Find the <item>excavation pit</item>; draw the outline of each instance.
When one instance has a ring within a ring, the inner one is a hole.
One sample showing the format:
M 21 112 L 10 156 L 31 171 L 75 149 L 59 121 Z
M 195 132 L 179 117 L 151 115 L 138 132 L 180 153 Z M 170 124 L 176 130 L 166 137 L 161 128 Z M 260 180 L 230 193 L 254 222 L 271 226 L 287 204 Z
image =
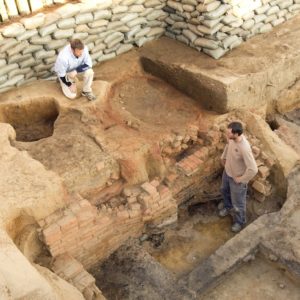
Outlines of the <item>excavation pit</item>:
M 1 202 L 1 213 L 13 210 L 7 219 L 27 212 L 39 225 L 37 234 L 43 244 L 48 268 L 88 295 L 97 291 L 94 280 L 108 300 L 113 299 L 195 299 L 220 282 L 224 275 L 246 260 L 262 242 L 271 241 L 284 249 L 277 257 L 296 253 L 297 230 L 285 224 L 293 211 L 297 212 L 298 206 L 285 199 L 297 194 L 299 178 L 287 188 L 287 179 L 298 157 L 277 137 L 282 125 L 274 133 L 265 121 L 265 109 L 272 94 L 275 98 L 287 83 L 275 84 L 276 90 L 265 98 L 272 85 L 260 79 L 267 77 L 261 63 L 256 66 L 243 64 L 261 46 L 250 48 L 245 57 L 238 48 L 236 58 L 233 53 L 218 61 L 212 61 L 195 51 L 163 37 L 140 50 L 135 50 L 95 68 L 94 92 L 98 97 L 96 101 L 90 103 L 83 97 L 70 101 L 62 95 L 59 85 L 54 82 L 40 82 L 44 94 L 53 96 L 59 108 L 55 110 L 47 103 L 55 133 L 50 138 L 24 137 L 18 133 L 17 141 L 35 139 L 36 143 L 21 142 L 9 143 L 13 135 L 7 125 L 1 124 L 4 157 L 8 159 L 1 161 L 9 176 L 2 188 L 6 199 Z M 224 135 L 228 121 L 241 120 L 245 125 L 247 138 L 254 147 L 256 160 L 260 168 L 254 192 L 253 181 L 249 187 L 249 211 L 252 215 L 247 226 L 237 235 L 231 234 L 231 217 L 217 218 L 217 203 L 220 199 L 219 188 L 222 168 L 219 159 L 226 143 Z M 33 84 L 19 88 L 28 99 L 39 97 L 41 92 Z M 247 286 L 256 280 L 255 273 L 262 263 L 257 257 L 250 278 L 243 287 L 248 294 Z M 15 98 L 15 90 L 4 94 L 1 105 L 9 107 Z M 2 110 L 2 121 L 17 127 L 14 118 L 6 116 Z M 89 279 L 90 286 L 83 288 L 77 278 Z M 272 75 L 281 73 L 283 65 L 278 69 L 270 65 Z M 180 215 L 185 204 L 194 208 L 186 209 L 186 219 Z M 207 186 L 214 187 L 202 198 Z M 70 274 L 70 266 L 75 266 L 76 274 Z M 285 286 L 294 291 L 294 287 L 284 281 Z M 291 237 L 288 243 L 282 240 L 287 236 Z M 44 119 L 46 115 L 40 108 L 40 114 Z M 127 244 L 133 239 L 136 245 Z M 298 220 L 295 212 L 294 223 Z M 281 59 L 291 59 L 292 55 Z M 215 111 L 206 111 L 204 107 Z
M 169 85 L 164 81 L 155 77 L 148 76 L 146 77 L 133 77 L 115 84 L 113 88 L 112 104 L 114 109 L 119 110 L 125 110 L 135 119 L 146 124 L 151 127 L 153 131 L 162 131 L 171 130 L 175 131 L 182 128 L 186 124 L 195 122 L 200 116 L 203 111 L 197 102 L 176 90 L 173 86 Z
M 54 128 L 54 124 L 59 114 L 57 107 L 54 100 L 50 98 L 42 98 L 28 101 L 20 101 L 4 105 L 2 104 L 0 108 L 0 121 L 4 123 L 8 123 L 13 126 L 16 132 L 16 140 L 22 142 L 32 142 L 37 141 L 41 139 L 49 137 L 53 135 Z

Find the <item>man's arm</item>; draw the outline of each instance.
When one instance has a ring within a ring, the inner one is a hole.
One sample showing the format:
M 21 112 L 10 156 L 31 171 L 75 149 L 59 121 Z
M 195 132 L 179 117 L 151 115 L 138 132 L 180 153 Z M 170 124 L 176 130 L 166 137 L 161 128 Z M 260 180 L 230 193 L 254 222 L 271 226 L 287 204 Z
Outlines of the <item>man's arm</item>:
M 92 68 L 92 60 L 88 50 L 87 46 L 85 46 L 84 51 L 83 65 L 85 65 L 89 67 L 90 68 Z
M 238 183 L 247 183 L 257 174 L 258 170 L 255 159 L 254 158 L 250 146 L 249 149 L 244 149 L 243 147 L 242 151 L 243 159 L 246 166 L 246 169 L 243 175 L 234 179 Z
M 227 154 L 228 148 L 228 143 L 225 147 L 223 152 L 221 156 L 221 163 L 224 167 L 225 166 Z

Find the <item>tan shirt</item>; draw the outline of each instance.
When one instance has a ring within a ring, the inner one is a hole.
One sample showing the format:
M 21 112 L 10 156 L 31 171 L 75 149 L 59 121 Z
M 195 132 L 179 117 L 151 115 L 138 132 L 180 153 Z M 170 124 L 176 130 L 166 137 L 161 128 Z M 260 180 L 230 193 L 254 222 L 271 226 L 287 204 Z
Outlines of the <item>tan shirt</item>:
M 258 171 L 258 169 L 254 158 L 252 152 L 250 145 L 246 138 L 242 134 L 242 139 L 239 143 L 233 140 L 229 140 L 229 141 L 224 150 L 221 159 L 226 160 L 225 165 L 225 170 L 228 176 L 233 177 L 241 177 L 241 183 L 247 183 L 255 176 Z

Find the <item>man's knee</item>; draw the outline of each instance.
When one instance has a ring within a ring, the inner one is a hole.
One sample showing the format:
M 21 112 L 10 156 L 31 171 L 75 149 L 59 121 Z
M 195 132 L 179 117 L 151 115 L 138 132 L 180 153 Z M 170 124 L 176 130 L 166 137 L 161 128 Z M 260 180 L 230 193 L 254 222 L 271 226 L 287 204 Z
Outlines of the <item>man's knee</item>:
M 74 81 L 75 77 L 76 79 L 77 73 L 74 69 L 74 71 L 67 73 L 67 78 L 72 81 Z
M 84 75 L 85 77 L 89 77 L 94 75 L 94 72 L 92 68 L 89 69 L 84 72 Z

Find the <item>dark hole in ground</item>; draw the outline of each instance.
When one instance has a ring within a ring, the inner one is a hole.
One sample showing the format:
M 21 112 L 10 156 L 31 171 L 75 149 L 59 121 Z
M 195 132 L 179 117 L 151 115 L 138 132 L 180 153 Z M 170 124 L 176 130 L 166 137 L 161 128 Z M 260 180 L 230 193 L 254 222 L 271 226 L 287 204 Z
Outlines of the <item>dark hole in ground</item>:
M 54 128 L 54 123 L 57 118 L 59 114 L 58 110 L 55 103 L 53 99 L 42 99 L 39 101 L 29 101 L 21 103 L 14 103 L 7 105 L 1 109 L 1 117 L 0 121 L 11 124 L 14 128 L 16 132 L 16 140 L 24 142 L 31 142 L 35 141 L 52 136 Z
M 277 120 L 275 119 L 270 119 L 272 120 L 268 120 L 267 122 L 269 125 L 272 131 L 277 130 L 280 126 Z

